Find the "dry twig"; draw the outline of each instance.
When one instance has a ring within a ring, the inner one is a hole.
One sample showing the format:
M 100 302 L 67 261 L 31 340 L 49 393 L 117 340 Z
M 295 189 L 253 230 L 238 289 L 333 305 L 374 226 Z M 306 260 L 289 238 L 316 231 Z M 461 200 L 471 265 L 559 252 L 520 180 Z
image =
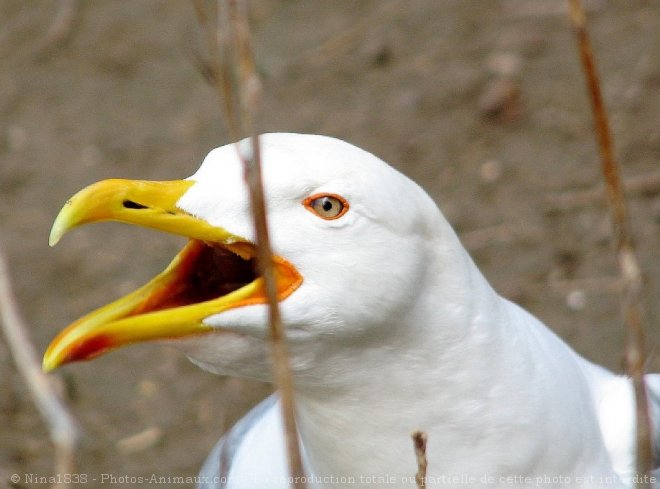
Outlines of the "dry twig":
M 383 19 L 396 14 L 402 10 L 405 3 L 403 0 L 389 0 L 386 2 L 379 2 L 372 11 L 358 17 L 356 21 L 351 24 L 340 29 L 329 38 L 318 45 L 308 50 L 304 51 L 291 62 L 292 65 L 301 62 L 309 62 L 321 66 L 336 59 L 341 51 L 346 51 L 354 47 L 356 43 L 356 38 L 363 35 L 375 26 L 383 23 Z
M 203 0 L 193 0 L 195 11 L 206 43 L 208 54 L 208 64 L 200 62 L 199 67 L 203 75 L 216 91 L 219 101 L 223 104 L 222 108 L 231 137 L 238 138 L 241 132 L 239 126 L 238 116 L 235 106 L 235 94 L 233 88 L 233 74 L 231 60 L 229 53 L 228 39 L 229 25 L 224 25 L 214 28 L 213 20 L 209 18 L 209 13 L 206 8 Z M 221 12 L 217 12 L 219 24 Z
M 77 15 L 78 6 L 76 0 L 60 0 L 57 4 L 58 9 L 51 24 L 43 37 L 39 39 L 32 49 L 32 56 L 36 58 L 43 56 L 65 42 L 70 36 L 74 26 Z
M 44 6 L 53 4 L 57 8 L 47 29 L 40 29 L 40 32 L 46 30 L 43 35 L 36 37 L 35 41 L 22 50 L 10 49 L 15 43 L 10 42 L 12 34 L 28 31 L 33 28 L 35 20 L 33 9 L 23 9 L 11 20 L 4 18 L 0 26 L 0 57 L 5 57 L 18 52 L 20 56 L 38 60 L 64 44 L 70 37 L 74 29 L 78 15 L 78 5 L 77 0 L 60 0 L 56 2 L 44 2 Z
M 518 227 L 507 224 L 499 224 L 476 229 L 461 234 L 461 239 L 465 247 L 471 251 L 477 251 L 497 244 L 518 243 L 537 243 L 543 239 L 543 234 L 540 229 L 533 227 L 529 227 L 523 228 L 519 226 Z
M 142 451 L 157 445 L 163 439 L 163 430 L 158 426 L 152 426 L 132 435 L 130 435 L 121 439 L 116 442 L 116 446 L 119 452 L 126 455 Z
M 642 278 L 632 239 L 626 203 L 618 167 L 614 157 L 614 150 L 607 117 L 586 24 L 586 18 L 580 0 L 569 0 L 570 18 L 576 33 L 582 63 L 592 107 L 608 201 L 610 209 L 617 257 L 623 284 L 623 312 L 626 330 L 626 340 L 624 358 L 627 373 L 631 376 L 634 387 L 637 413 L 637 467 L 637 472 L 640 476 L 650 474 L 653 460 L 651 438 L 651 431 L 644 374 L 645 357 L 644 344 L 644 331 L 640 309 Z M 648 487 L 649 483 L 646 477 L 640 477 L 635 487 Z
M 603 197 L 605 190 L 602 185 L 598 185 L 585 190 L 577 190 L 559 193 L 548 197 L 547 202 L 550 210 L 555 211 L 570 211 L 576 208 L 585 206 L 601 200 Z M 640 175 L 637 175 L 623 179 L 623 183 L 624 191 L 629 195 L 647 195 L 660 192 L 660 172 L 651 172 Z
M 61 400 L 47 377 L 41 370 L 41 363 L 28 335 L 26 326 L 20 315 L 13 293 L 6 258 L 0 249 L 0 316 L 4 333 L 18 369 L 28 386 L 35 403 L 41 415 L 47 424 L 52 442 L 55 448 L 55 470 L 57 474 L 71 474 L 75 472 L 76 449 L 79 436 L 78 424 Z M 54 486 L 61 489 L 70 487 L 65 478 L 58 478 L 62 481 Z
M 563 16 L 566 12 L 565 5 L 554 0 L 504 0 L 502 7 L 503 15 L 509 18 L 516 19 L 532 18 L 537 19 L 545 17 Z M 588 12 L 602 10 L 607 3 L 603 0 L 586 0 L 585 7 Z
M 289 467 L 296 489 L 305 488 L 303 467 L 298 438 L 293 397 L 293 382 L 286 343 L 277 300 L 276 280 L 268 231 L 262 178 L 259 139 L 254 126 L 254 119 L 258 110 L 261 86 L 255 67 L 245 3 L 238 0 L 223 0 L 219 2 L 217 14 L 218 28 L 214 34 L 203 1 L 197 0 L 194 3 L 200 24 L 205 33 L 210 56 L 216 58 L 209 61 L 212 72 L 211 80 L 223 104 L 223 109 L 232 139 L 237 141 L 242 136 L 250 136 L 246 143 L 237 145 L 239 156 L 244 165 L 245 179 L 248 188 L 257 239 L 257 257 L 268 298 L 274 381 L 280 395 Z M 234 76 L 233 66 L 238 67 L 238 77 Z M 239 86 L 234 86 L 237 77 Z
M 551 291 L 564 294 L 579 290 L 592 293 L 605 293 L 618 294 L 623 290 L 621 277 L 616 276 L 610 277 L 604 276 L 599 277 L 590 277 L 575 279 L 552 279 L 538 287 L 539 292 L 544 292 L 550 289 Z M 531 289 L 535 289 L 534 284 Z
M 426 485 L 426 478 L 428 462 L 426 454 L 427 440 L 428 438 L 426 433 L 421 431 L 416 431 L 412 433 L 413 444 L 417 462 L 417 472 L 415 476 L 415 479 L 418 489 L 425 489 Z

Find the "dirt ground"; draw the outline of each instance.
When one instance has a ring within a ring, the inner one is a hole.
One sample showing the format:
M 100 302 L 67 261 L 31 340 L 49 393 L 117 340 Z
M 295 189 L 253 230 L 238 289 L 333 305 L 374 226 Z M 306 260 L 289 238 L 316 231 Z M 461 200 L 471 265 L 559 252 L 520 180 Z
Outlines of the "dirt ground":
M 336 0 L 330 1 L 254 0 L 257 63 L 265 88 L 261 129 L 326 134 L 346 139 L 382 157 L 424 186 L 441 207 L 497 290 L 535 313 L 582 354 L 613 369 L 620 370 L 622 343 L 615 263 L 609 240 L 609 219 L 602 199 L 589 197 L 600 181 L 590 115 L 575 47 L 562 2 L 555 0 Z M 39 351 L 70 321 L 145 282 L 164 267 L 183 244 L 181 239 L 112 223 L 77 230 L 52 250 L 46 245 L 50 225 L 65 199 L 87 184 L 108 177 L 172 179 L 190 175 L 210 148 L 229 142 L 214 95 L 199 75 L 192 60 L 202 44 L 189 2 L 139 1 L 58 2 L 6 0 L 0 4 L 0 243 L 10 258 L 17 297 Z M 210 375 L 195 368 L 178 352 L 154 344 L 120 350 L 90 363 L 69 365 L 56 374 L 67 388 L 68 400 L 86 433 L 80 453 L 80 471 L 100 480 L 101 476 L 193 476 L 214 443 L 239 415 L 270 391 L 267 386 Z M 660 346 L 660 168 L 660 4 L 653 0 L 592 0 L 589 5 L 592 35 L 623 173 L 631 182 L 630 199 L 634 230 L 646 279 L 646 320 L 651 354 Z M 14 366 L 4 340 L 0 338 L 0 487 L 45 487 L 27 482 L 25 474 L 50 475 L 53 453 L 45 429 Z M 660 371 L 660 355 L 651 355 L 650 370 Z M 13 473 L 21 474 L 19 484 L 9 485 Z M 141 433 L 140 443 L 126 437 Z

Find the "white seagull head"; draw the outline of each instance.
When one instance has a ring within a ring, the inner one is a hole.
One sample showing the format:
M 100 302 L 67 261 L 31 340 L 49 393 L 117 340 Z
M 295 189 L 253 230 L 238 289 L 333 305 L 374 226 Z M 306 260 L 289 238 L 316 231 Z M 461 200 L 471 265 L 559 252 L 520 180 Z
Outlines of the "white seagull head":
M 333 365 L 341 370 L 341 357 L 356 348 L 367 349 L 390 336 L 399 338 L 404 319 L 424 295 L 419 292 L 437 282 L 437 272 L 450 274 L 458 257 L 465 255 L 455 236 L 431 199 L 419 186 L 371 154 L 345 142 L 328 137 L 296 134 L 264 134 L 260 139 L 267 214 L 278 279 L 278 299 L 292 354 L 292 366 L 300 378 L 327 382 L 328 376 L 319 372 Z M 51 245 L 70 229 L 84 223 L 113 220 L 150 227 L 190 237 L 190 241 L 164 272 L 140 289 L 74 322 L 53 341 L 44 358 L 45 369 L 52 369 L 66 362 L 91 358 L 122 345 L 157 339 L 170 339 L 201 367 L 219 373 L 269 379 L 268 319 L 262 283 L 255 270 L 255 236 L 248 193 L 237 145 L 230 144 L 211 151 L 197 172 L 187 180 L 167 182 L 113 180 L 100 182 L 82 190 L 68 201 L 53 226 Z

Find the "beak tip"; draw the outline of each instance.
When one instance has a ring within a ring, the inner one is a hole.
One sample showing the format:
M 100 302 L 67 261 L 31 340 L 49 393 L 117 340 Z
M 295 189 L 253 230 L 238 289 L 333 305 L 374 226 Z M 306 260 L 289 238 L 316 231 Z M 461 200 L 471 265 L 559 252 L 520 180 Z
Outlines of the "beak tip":
M 66 354 L 63 354 L 63 351 L 55 346 L 57 341 L 57 339 L 51 342 L 48 346 L 43 355 L 42 362 L 42 370 L 45 374 L 51 372 L 66 363 L 68 363 L 66 358 Z
M 63 219 L 61 218 L 62 212 L 57 217 L 50 231 L 48 244 L 51 247 L 55 246 L 60 240 L 70 226 L 67 226 Z
M 42 364 L 42 370 L 44 373 L 48 373 L 56 369 L 59 365 L 54 361 L 46 355 L 43 359 Z

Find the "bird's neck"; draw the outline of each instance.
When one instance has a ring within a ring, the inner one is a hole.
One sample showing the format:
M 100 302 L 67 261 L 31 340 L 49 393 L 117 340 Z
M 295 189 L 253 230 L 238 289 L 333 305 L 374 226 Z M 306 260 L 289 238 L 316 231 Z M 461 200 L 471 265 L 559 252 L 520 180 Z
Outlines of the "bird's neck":
M 414 473 L 415 464 L 410 435 L 413 430 L 420 429 L 433 432 L 435 436 L 447 436 L 446 441 L 461 434 L 457 427 L 468 426 L 474 413 L 473 405 L 484 406 L 483 395 L 491 379 L 483 373 L 500 368 L 508 368 L 505 347 L 507 332 L 496 326 L 508 323 L 497 318 L 507 313 L 504 301 L 494 292 L 467 255 L 463 252 L 450 262 L 437 263 L 433 266 L 456 268 L 455 273 L 430 270 L 433 281 L 420 285 L 427 288 L 418 300 L 402 317 L 394 317 L 374 343 L 355 342 L 354 349 L 344 345 L 342 358 L 328 360 L 327 377 L 316 382 L 302 383 L 297 387 L 297 403 L 301 436 L 313 469 L 318 472 L 374 475 L 393 460 L 401 461 L 401 467 L 390 466 L 395 478 Z M 437 277 L 451 277 L 452 283 L 441 283 Z
M 420 285 L 427 290 L 403 317 L 394 317 L 377 342 L 363 344 L 356 340 L 354 349 L 344 346 L 342 357 L 327 360 L 327 375 L 318 382 L 298 383 L 296 396 L 300 435 L 312 473 L 324 476 L 365 476 L 365 480 L 354 480 L 355 488 L 394 483 L 391 487 L 415 485 L 408 477 L 417 469 L 410 434 L 417 429 L 428 432 L 433 474 L 478 477 L 488 474 L 501 477 L 503 470 L 529 474 L 560 473 L 584 474 L 609 470 L 607 454 L 599 443 L 584 443 L 583 438 L 596 440 L 601 436 L 576 355 L 536 319 L 496 294 L 464 251 L 429 265 L 431 281 Z M 563 392 L 579 392 L 570 404 L 560 400 Z M 573 422 L 581 419 L 580 430 L 574 430 Z M 561 453 L 552 450 L 554 446 L 563 446 Z M 394 479 L 368 479 L 386 476 Z

